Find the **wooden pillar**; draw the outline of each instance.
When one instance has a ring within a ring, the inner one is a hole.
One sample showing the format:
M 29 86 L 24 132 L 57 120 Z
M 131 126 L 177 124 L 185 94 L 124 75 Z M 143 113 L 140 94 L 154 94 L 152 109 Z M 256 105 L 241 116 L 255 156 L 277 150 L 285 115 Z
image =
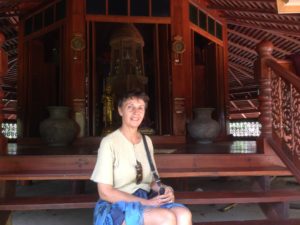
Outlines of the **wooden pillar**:
M 259 107 L 261 114 L 259 118 L 259 120 L 262 125 L 260 139 L 268 137 L 272 135 L 272 110 L 271 87 L 271 73 L 267 66 L 265 62 L 266 62 L 267 59 L 272 58 L 273 47 L 272 43 L 268 41 L 264 41 L 259 44 L 257 48 L 258 54 L 259 54 L 257 63 L 257 72 L 256 70 L 259 80 L 260 84 L 259 91 Z
M 4 119 L 3 110 L 2 112 L 3 107 L 3 103 L 4 93 L 2 88 L 3 80 L 3 76 L 7 73 L 8 63 L 8 58 L 6 53 L 2 48 L 3 45 L 5 41 L 5 37 L 1 32 L 0 34 L 0 155 L 2 154 L 6 154 L 7 150 L 7 140 L 2 133 L 2 123 Z
M 179 55 L 180 59 L 180 62 L 176 62 L 174 59 L 174 52 L 171 53 L 173 54 L 172 61 L 172 77 L 173 119 L 173 135 L 185 135 L 186 131 L 186 115 L 191 114 L 192 110 L 192 90 L 191 53 L 191 36 L 189 24 L 189 0 L 171 0 L 171 30 L 172 42 L 174 43 L 176 37 L 181 37 L 185 47 L 185 51 Z
M 221 78 L 220 76 L 221 82 L 220 88 L 219 103 L 219 109 L 220 107 L 218 118 L 219 116 L 219 121 L 221 128 L 220 134 L 219 135 L 221 139 L 226 139 L 228 138 L 229 130 L 229 113 L 228 115 L 230 102 L 229 95 L 229 86 L 228 65 L 228 48 L 227 25 L 224 20 L 223 22 L 223 30 L 222 34 L 223 38 L 223 47 L 221 48 L 223 53 L 223 59 L 220 73 L 221 73 Z
M 84 121 L 82 118 L 85 118 L 84 111 L 85 113 L 85 104 L 77 104 L 84 102 L 85 96 L 85 59 L 86 61 L 85 53 L 86 37 L 85 8 L 85 1 L 79 0 L 68 0 L 67 10 L 67 19 L 66 42 L 66 55 L 67 59 L 66 60 L 67 64 L 66 69 L 66 101 L 67 105 L 71 107 L 73 112 L 73 118 L 78 122 L 81 129 L 80 134 L 83 137 Z
M 1 127 L 4 117 L 2 110 L 3 109 L 3 105 L 2 101 L 4 96 L 4 93 L 2 89 L 3 80 L 3 76 L 7 74 L 8 66 L 8 58 L 6 53 L 2 48 L 3 45 L 5 41 L 5 37 L 3 33 L 0 33 L 0 130 L 1 128 L 0 137 L 0 156 L 7 153 L 7 140 L 2 133 L 2 129 Z M 12 182 L 0 181 L 0 198 L 3 198 L 13 193 L 15 189 L 14 186 L 14 182 Z M 2 210 L 0 213 L 0 224 L 8 225 L 9 224 L 11 219 L 9 210 L 4 212 Z
M 272 135 L 272 110 L 271 87 L 271 73 L 265 63 L 267 59 L 272 58 L 273 44 L 267 41 L 263 41 L 257 46 L 258 58 L 256 62 L 256 67 L 255 76 L 259 81 L 259 107 L 260 113 L 259 121 L 261 124 L 261 134 L 257 141 L 257 152 L 261 153 L 265 153 L 267 149 L 266 144 L 265 138 L 266 138 Z

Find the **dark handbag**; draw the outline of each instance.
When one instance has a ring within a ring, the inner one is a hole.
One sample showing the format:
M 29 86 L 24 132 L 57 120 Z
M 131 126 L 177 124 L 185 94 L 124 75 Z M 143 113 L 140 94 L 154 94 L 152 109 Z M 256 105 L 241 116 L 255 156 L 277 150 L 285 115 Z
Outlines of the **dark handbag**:
M 152 173 L 155 181 L 159 188 L 159 190 L 157 194 L 155 191 L 151 191 L 149 196 L 147 197 L 151 198 L 154 197 L 159 194 L 160 195 L 164 194 L 165 193 L 165 189 L 162 185 L 161 181 L 154 167 L 150 153 L 145 136 L 145 135 L 142 134 L 143 141 L 147 155 L 148 160 L 150 167 Z

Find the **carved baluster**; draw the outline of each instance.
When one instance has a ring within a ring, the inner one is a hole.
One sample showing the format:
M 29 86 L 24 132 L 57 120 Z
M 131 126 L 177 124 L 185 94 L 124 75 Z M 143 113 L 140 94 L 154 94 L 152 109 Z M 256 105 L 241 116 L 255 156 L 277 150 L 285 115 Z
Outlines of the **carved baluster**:
M 269 68 L 266 64 L 266 60 L 272 58 L 273 47 L 272 43 L 268 41 L 264 41 L 259 44 L 257 48 L 258 54 L 259 54 L 258 59 L 258 67 L 256 72 L 258 73 L 259 80 L 260 84 L 259 103 L 260 103 L 259 108 L 261 113 L 259 119 L 260 122 L 262 126 L 261 131 L 261 135 L 259 137 L 264 138 L 268 137 L 272 135 L 272 109 L 271 86 L 271 72 Z
M 3 45 L 5 41 L 5 37 L 1 32 L 0 35 L 0 128 L 2 132 L 2 123 L 4 119 L 4 116 L 2 111 L 3 107 L 3 101 L 4 93 L 2 89 L 3 80 L 3 76 L 7 73 L 8 61 L 7 55 L 5 51 L 2 48 Z M 1 131 L 0 133 L 0 155 L 2 154 L 6 154 L 7 150 L 7 140 L 2 133 Z

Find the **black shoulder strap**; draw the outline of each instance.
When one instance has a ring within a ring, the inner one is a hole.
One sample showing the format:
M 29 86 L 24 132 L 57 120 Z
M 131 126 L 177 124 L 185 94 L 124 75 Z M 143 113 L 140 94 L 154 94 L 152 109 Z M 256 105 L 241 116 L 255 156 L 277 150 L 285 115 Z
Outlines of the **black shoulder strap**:
M 154 177 L 156 183 L 157 183 L 160 187 L 161 183 L 160 179 L 157 173 L 156 172 L 155 168 L 153 164 L 152 158 L 150 154 L 150 153 L 146 139 L 145 135 L 143 133 L 142 136 L 145 148 L 147 155 L 147 156 L 151 170 Z

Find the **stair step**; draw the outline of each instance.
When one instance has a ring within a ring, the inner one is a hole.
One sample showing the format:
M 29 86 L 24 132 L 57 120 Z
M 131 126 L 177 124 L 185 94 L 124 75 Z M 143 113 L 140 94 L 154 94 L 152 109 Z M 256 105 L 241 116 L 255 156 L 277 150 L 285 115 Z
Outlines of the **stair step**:
M 277 191 L 259 192 L 205 192 L 175 192 L 176 202 L 182 203 L 187 205 L 202 204 L 219 204 L 242 203 L 261 203 L 284 202 L 296 201 L 300 200 L 300 191 L 290 190 L 275 190 Z M 88 208 L 93 208 L 99 196 L 96 195 L 85 194 L 87 195 L 54 196 L 40 196 L 0 198 L 0 210 L 20 210 L 65 209 Z
M 257 192 L 252 191 L 242 192 L 209 191 L 199 192 L 175 192 L 176 201 L 185 204 L 189 205 L 196 204 L 219 204 L 242 203 L 264 203 L 281 202 L 300 201 L 300 190 L 273 190 L 265 192 L 261 191 Z
M 29 210 L 35 210 L 58 209 L 67 209 L 90 208 L 94 208 L 97 200 L 98 200 L 98 195 L 76 195 L 54 196 L 34 196 L 22 197 L 0 198 L 0 210 L 18 211 Z
M 194 222 L 193 225 L 299 225 L 300 223 L 300 219 L 290 219 L 286 220 L 255 220 L 237 221 L 228 221 L 210 222 Z

